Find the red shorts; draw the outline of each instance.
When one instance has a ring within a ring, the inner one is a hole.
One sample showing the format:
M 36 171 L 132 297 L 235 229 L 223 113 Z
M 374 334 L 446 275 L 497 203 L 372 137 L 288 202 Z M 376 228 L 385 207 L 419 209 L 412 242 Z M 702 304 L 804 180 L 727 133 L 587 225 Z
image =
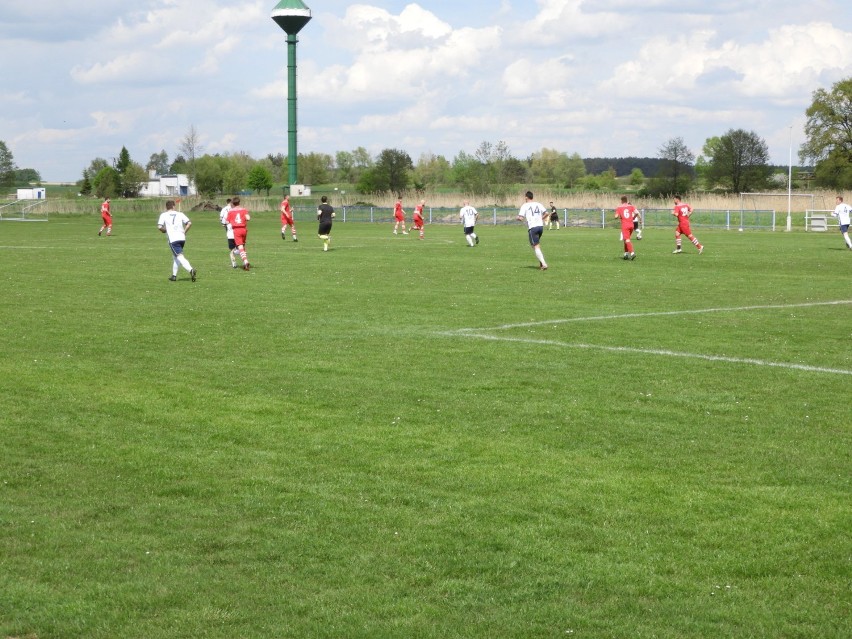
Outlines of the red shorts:
M 684 220 L 679 223 L 675 234 L 691 235 L 691 231 L 689 221 Z
M 419 229 L 423 227 L 424 221 L 423 217 L 418 215 L 415 215 L 413 219 L 413 223 L 415 227 L 415 228 Z
M 628 241 L 630 238 L 634 229 L 631 225 L 630 227 L 622 227 L 621 232 L 621 236 L 622 234 L 623 241 Z
M 294 224 L 292 215 L 289 215 L 282 213 L 281 218 L 282 225 L 288 225 L 293 226 L 293 223 Z
M 102 219 L 104 224 L 108 226 L 111 226 L 112 219 L 110 215 L 102 214 Z
M 399 213 L 395 213 L 395 218 L 397 222 L 403 222 L 404 220 L 404 214 Z
M 234 241 L 237 246 L 245 245 L 246 241 L 247 233 L 247 227 L 238 227 L 233 229 L 234 233 Z

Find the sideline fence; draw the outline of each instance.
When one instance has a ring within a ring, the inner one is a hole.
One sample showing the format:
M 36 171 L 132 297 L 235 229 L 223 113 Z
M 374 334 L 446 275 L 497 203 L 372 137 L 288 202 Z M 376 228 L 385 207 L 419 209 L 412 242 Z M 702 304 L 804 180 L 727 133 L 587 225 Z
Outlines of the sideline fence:
M 697 228 L 719 228 L 729 230 L 776 230 L 776 210 L 714 210 L 696 209 L 690 219 L 691 225 Z M 620 224 L 614 218 L 614 209 L 590 208 L 584 209 L 558 208 L 560 225 L 568 227 L 613 228 Z M 369 207 L 343 206 L 338 208 L 338 221 L 347 222 L 394 223 L 393 209 L 389 207 Z M 518 209 L 512 208 L 484 207 L 479 209 L 478 224 L 502 225 L 516 222 Z M 671 227 L 673 222 L 670 209 L 650 209 L 639 209 L 643 227 Z M 458 210 L 443 208 L 424 208 L 424 217 L 429 224 L 460 224 Z M 407 219 L 410 223 L 410 211 Z

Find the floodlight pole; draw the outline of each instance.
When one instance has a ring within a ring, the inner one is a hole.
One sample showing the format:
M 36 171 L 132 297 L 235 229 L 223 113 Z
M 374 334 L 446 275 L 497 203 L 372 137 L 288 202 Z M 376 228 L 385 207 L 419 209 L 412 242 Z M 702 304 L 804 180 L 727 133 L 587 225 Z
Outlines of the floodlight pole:
M 296 184 L 298 177 L 297 120 L 296 45 L 298 41 L 297 34 L 307 23 L 311 18 L 311 10 L 300 0 L 281 0 L 272 11 L 271 18 L 287 33 L 288 59 L 288 177 L 290 185 Z
M 788 159 L 788 203 L 786 227 L 786 231 L 788 232 L 792 230 L 791 210 L 792 188 L 792 126 L 791 124 L 790 129 L 789 161 Z

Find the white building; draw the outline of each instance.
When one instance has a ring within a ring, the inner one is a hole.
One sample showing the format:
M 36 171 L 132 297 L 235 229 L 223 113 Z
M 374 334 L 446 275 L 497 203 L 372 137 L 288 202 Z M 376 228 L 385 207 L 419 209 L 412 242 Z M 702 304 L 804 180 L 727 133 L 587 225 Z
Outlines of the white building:
M 188 174 L 179 174 L 159 175 L 154 171 L 149 171 L 149 180 L 140 187 L 139 194 L 142 197 L 192 196 L 198 194 L 195 185 L 189 178 Z
M 46 189 L 43 187 L 37 187 L 33 188 L 17 188 L 17 200 L 41 200 L 46 199 Z

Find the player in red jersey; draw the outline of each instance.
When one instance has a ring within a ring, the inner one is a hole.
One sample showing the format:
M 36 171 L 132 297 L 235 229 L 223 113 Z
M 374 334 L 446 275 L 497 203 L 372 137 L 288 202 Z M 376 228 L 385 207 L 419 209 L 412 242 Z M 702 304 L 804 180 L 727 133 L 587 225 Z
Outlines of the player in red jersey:
M 616 208 L 615 213 L 615 218 L 619 220 L 621 224 L 621 236 L 624 246 L 624 252 L 623 259 L 628 260 L 634 260 L 636 256 L 631 240 L 631 236 L 634 229 L 634 215 L 636 208 L 628 202 L 627 196 L 621 196 L 621 205 Z
M 243 263 L 245 270 L 250 270 L 250 265 L 245 248 L 247 233 L 247 223 L 251 218 L 249 212 L 240 205 L 240 198 L 237 196 L 232 199 L 230 211 L 228 211 L 227 220 L 234 232 L 234 240 L 235 244 Z
M 698 250 L 699 255 L 703 252 L 704 247 L 691 232 L 689 218 L 694 210 L 688 203 L 682 202 L 680 197 L 676 196 L 674 199 L 674 207 L 672 213 L 678 220 L 678 225 L 675 232 L 676 247 L 673 253 L 678 254 L 682 252 L 682 243 L 681 236 L 686 235 L 689 240 L 693 243 Z
M 103 224 L 98 233 L 98 236 L 101 236 L 103 231 L 106 229 L 106 235 L 111 236 L 112 219 L 110 209 L 110 198 L 105 198 L 100 208 Z
M 298 241 L 296 233 L 295 224 L 293 216 L 293 210 L 289 200 L 289 195 L 286 195 L 280 206 L 282 227 L 281 232 L 282 240 L 286 240 L 286 234 L 287 226 L 290 226 L 293 241 L 296 242 Z
M 421 200 L 419 204 L 415 207 L 413 215 L 413 223 L 414 229 L 419 232 L 419 239 L 424 239 L 424 224 L 423 211 L 425 204 L 425 200 Z
M 395 205 L 394 212 L 395 223 L 394 227 L 393 234 L 397 234 L 398 227 L 402 224 L 402 235 L 407 235 L 408 234 L 405 227 L 405 216 L 404 211 L 402 205 L 402 199 L 403 198 L 399 197 Z

